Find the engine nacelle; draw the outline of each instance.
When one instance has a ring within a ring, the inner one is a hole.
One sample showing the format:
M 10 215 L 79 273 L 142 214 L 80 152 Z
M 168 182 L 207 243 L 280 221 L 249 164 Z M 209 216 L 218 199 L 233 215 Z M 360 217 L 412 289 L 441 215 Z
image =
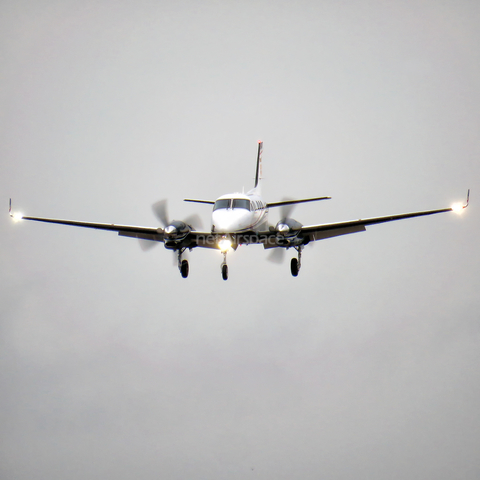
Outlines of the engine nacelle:
M 163 229 L 164 238 L 164 243 L 166 248 L 170 248 L 177 249 L 183 241 L 192 230 L 191 226 L 182 221 L 173 221 Z
M 299 222 L 291 218 L 284 218 L 279 221 L 276 225 L 275 229 L 278 234 L 288 236 L 289 234 L 293 234 L 298 233 L 303 225 Z
M 165 236 L 171 237 L 182 236 L 189 233 L 191 231 L 191 227 L 184 222 L 182 221 L 172 221 L 170 224 L 165 227 L 164 232 Z
M 276 225 L 275 230 L 277 232 L 276 237 L 276 241 L 277 245 L 289 247 L 299 245 L 303 243 L 303 239 L 299 235 L 302 225 L 301 223 L 291 218 L 284 218 L 279 221 Z

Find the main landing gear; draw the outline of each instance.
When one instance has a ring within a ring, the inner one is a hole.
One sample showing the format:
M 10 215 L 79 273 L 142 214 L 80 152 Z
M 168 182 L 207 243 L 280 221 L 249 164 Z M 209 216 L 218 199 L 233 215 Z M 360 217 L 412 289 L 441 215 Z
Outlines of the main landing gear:
M 178 267 L 183 278 L 187 278 L 189 273 L 189 265 L 188 260 L 184 259 L 182 261 L 182 255 L 186 249 L 184 248 L 183 248 L 178 250 Z
M 227 252 L 222 252 L 224 257 L 223 261 L 221 265 L 222 277 L 225 282 L 228 278 L 228 266 L 226 263 L 226 256 Z
M 298 254 L 298 259 L 296 258 L 292 258 L 291 261 L 291 272 L 294 277 L 298 276 L 299 271 L 301 267 L 301 253 L 304 245 L 300 245 L 300 246 L 293 247 L 297 250 Z

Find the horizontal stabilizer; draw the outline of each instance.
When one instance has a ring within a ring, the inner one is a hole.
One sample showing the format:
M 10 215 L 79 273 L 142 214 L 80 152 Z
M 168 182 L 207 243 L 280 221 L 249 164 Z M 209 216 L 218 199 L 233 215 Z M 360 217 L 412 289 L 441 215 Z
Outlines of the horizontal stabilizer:
M 187 202 L 201 203 L 208 204 L 212 204 L 212 206 L 215 202 L 214 201 L 198 199 L 189 199 L 187 198 L 183 200 Z
M 294 204 L 303 203 L 322 200 L 331 199 L 331 197 L 327 196 L 323 196 L 325 197 L 319 197 L 303 199 L 293 200 L 287 200 L 276 202 L 271 202 L 267 203 L 267 207 L 275 207 Z

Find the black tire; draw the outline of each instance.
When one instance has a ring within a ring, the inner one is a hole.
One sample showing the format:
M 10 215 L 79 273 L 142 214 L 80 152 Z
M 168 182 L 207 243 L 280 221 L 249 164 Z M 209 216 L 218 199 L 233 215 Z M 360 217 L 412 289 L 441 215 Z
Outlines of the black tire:
M 298 262 L 297 258 L 292 258 L 291 261 L 291 272 L 294 277 L 298 276 L 299 270 L 298 266 Z
M 187 260 L 183 260 L 181 264 L 181 269 L 180 267 L 181 274 L 183 278 L 187 278 L 189 273 L 189 265 Z
M 223 280 L 227 280 L 228 278 L 228 266 L 226 265 L 222 265 L 222 276 Z

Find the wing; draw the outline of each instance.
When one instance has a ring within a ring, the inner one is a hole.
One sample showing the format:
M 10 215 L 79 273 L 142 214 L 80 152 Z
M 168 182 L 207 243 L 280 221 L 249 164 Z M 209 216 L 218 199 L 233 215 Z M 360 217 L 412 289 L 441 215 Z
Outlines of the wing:
M 264 232 L 260 235 L 265 248 L 272 248 L 282 246 L 286 247 L 306 244 L 310 242 L 343 235 L 365 231 L 368 226 L 416 217 L 425 216 L 454 211 L 460 212 L 468 206 L 470 190 L 468 190 L 466 203 L 447 208 L 432 210 L 413 212 L 387 216 L 377 217 L 325 224 L 302 226 L 300 228 L 286 232 L 279 232 L 273 229 L 269 232 Z
M 242 244 L 263 244 L 265 248 L 285 247 L 303 245 L 313 241 L 354 233 L 365 231 L 367 226 L 410 218 L 454 211 L 461 211 L 469 205 L 469 189 L 466 204 L 440 209 L 361 219 L 334 223 L 304 226 L 289 232 L 277 232 L 273 226 L 268 231 L 221 234 L 191 230 L 184 236 L 177 239 L 178 247 L 182 246 L 190 248 L 197 247 L 219 249 L 218 241 L 225 236 L 231 238 L 234 248 Z M 9 214 L 15 220 L 28 220 L 87 228 L 114 231 L 123 236 L 162 242 L 170 240 L 166 236 L 165 231 L 161 228 L 77 221 L 27 216 L 12 212 L 10 200 Z
M 452 211 L 454 208 L 441 209 L 401 214 L 381 217 L 377 217 L 327 224 L 304 226 L 301 229 L 302 234 L 310 240 L 308 241 L 319 240 L 347 234 L 365 231 L 367 226 L 410 218 L 430 215 Z
M 26 220 L 48 223 L 95 229 L 112 231 L 116 232 L 121 236 L 166 243 L 171 249 L 186 248 L 193 248 L 198 247 L 218 249 L 218 242 L 220 236 L 212 233 L 193 230 L 183 233 L 176 237 L 168 234 L 161 228 L 126 225 L 68 220 L 40 217 L 26 216 L 12 211 L 11 200 L 10 201 L 9 214 L 15 221 Z
M 25 216 L 21 214 L 12 212 L 11 203 L 11 199 L 9 211 L 11 217 L 15 220 L 29 220 L 41 222 L 88 228 L 114 231 L 118 233 L 118 235 L 132 237 L 149 240 L 160 241 L 164 241 L 164 229 L 158 228 L 113 224 L 76 221 L 41 217 Z

